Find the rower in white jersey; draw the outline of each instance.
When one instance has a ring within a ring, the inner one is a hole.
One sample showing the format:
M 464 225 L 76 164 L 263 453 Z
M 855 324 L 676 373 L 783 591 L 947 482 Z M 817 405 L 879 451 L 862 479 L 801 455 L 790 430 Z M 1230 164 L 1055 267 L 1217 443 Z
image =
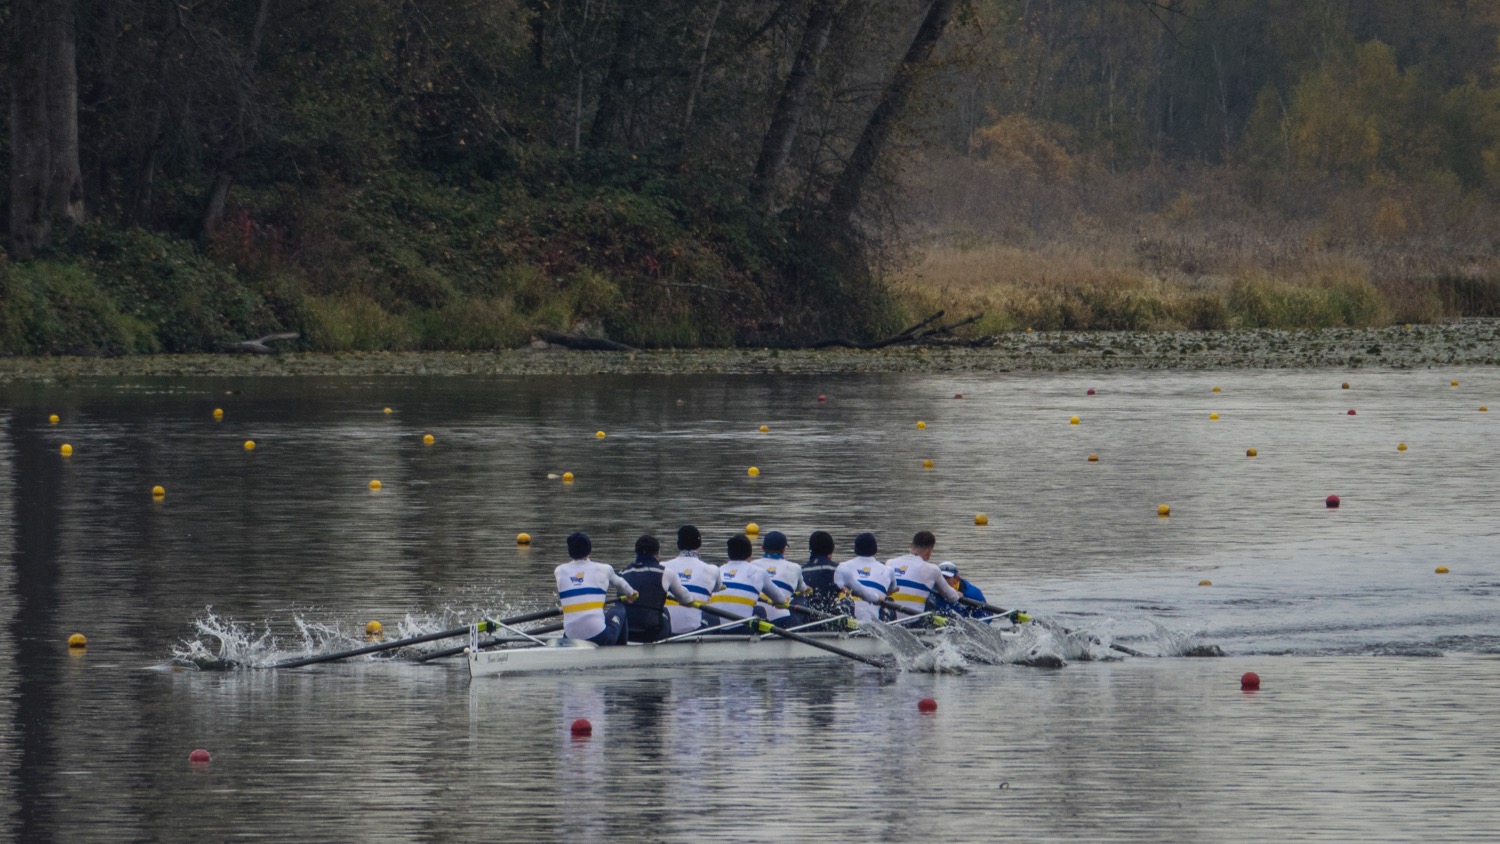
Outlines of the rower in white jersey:
M 754 547 L 745 535 L 736 535 L 727 542 L 728 561 L 720 569 L 723 590 L 715 593 L 711 601 L 712 606 L 742 619 L 755 615 L 756 605 L 763 594 L 774 604 L 785 608 L 792 597 L 773 582 L 770 574 L 749 560 Z M 724 632 L 746 632 L 748 628 L 726 619 L 720 624 Z
M 855 537 L 854 548 L 856 556 L 839 564 L 834 574 L 835 585 L 854 596 L 854 616 L 859 622 L 880 621 L 878 602 L 885 599 L 892 583 L 891 569 L 874 557 L 878 550 L 876 538 L 873 533 L 865 532 Z
M 700 559 L 701 532 L 691 524 L 679 527 L 677 543 L 679 550 L 678 556 L 662 563 L 663 568 L 676 573 L 681 584 L 697 602 L 709 602 L 713 592 L 721 588 L 719 568 Z M 706 625 L 701 610 L 681 603 L 669 597 L 665 603 L 667 608 L 673 636 L 698 630 L 710 625 Z
M 781 531 L 770 531 L 763 537 L 762 544 L 763 557 L 752 560 L 752 564 L 766 571 L 777 587 L 795 597 L 809 591 L 802 579 L 801 566 L 786 559 L 785 554 L 788 542 L 786 536 Z M 800 618 L 794 615 L 790 609 L 782 609 L 768 602 L 765 595 L 761 595 L 757 608 L 757 614 L 763 614 L 767 620 L 781 627 L 792 626 L 800 622 Z
M 566 539 L 571 561 L 555 568 L 557 589 L 563 612 L 565 638 L 584 640 L 603 646 L 626 644 L 628 631 L 625 607 L 617 605 L 604 609 L 609 586 L 613 585 L 623 601 L 629 602 L 637 596 L 636 590 L 609 566 L 589 559 L 592 547 L 590 538 L 584 532 L 575 532 Z
M 958 603 L 960 594 L 949 585 L 939 567 L 929 561 L 935 547 L 935 535 L 928 531 L 920 531 L 913 537 L 909 553 L 886 561 L 893 578 L 889 596 L 892 600 L 918 614 L 923 613 L 930 596 L 952 603 Z

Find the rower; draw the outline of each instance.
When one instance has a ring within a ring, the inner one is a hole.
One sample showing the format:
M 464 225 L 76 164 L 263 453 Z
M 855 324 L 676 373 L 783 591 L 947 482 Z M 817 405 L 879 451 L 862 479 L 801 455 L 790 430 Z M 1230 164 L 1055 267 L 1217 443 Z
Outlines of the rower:
M 665 568 L 659 562 L 660 542 L 655 536 L 643 535 L 635 543 L 636 560 L 620 572 L 621 578 L 637 591 L 638 597 L 626 607 L 629 641 L 642 642 L 653 642 L 670 637 L 672 630 L 665 604 L 669 593 L 681 606 L 694 604 L 694 598 L 683 586 L 676 572 Z
M 808 563 L 802 567 L 801 574 L 804 584 L 809 591 L 806 603 L 808 608 L 824 614 L 839 614 L 840 590 L 833 579 L 838 565 L 830 559 L 835 547 L 832 535 L 822 530 L 811 533 L 809 540 L 810 555 Z
M 934 596 L 929 597 L 927 607 L 930 611 L 949 617 L 960 616 L 978 619 L 988 618 L 991 614 L 980 608 L 960 603 L 956 600 L 948 600 L 946 596 Z M 949 562 L 942 562 L 938 567 L 944 578 L 946 585 L 963 597 L 979 602 L 985 602 L 984 594 L 979 588 L 960 576 L 956 564 Z
M 803 582 L 801 566 L 786 559 L 787 538 L 782 532 L 773 530 L 767 533 L 762 540 L 762 557 L 752 560 L 752 564 L 766 571 L 775 585 L 795 598 L 809 591 Z M 782 627 L 794 626 L 804 621 L 789 610 L 777 607 L 766 600 L 766 595 L 762 594 L 756 608 L 757 614 L 762 614 L 770 622 Z
M 713 592 L 721 587 L 720 573 L 717 567 L 703 561 L 700 557 L 701 533 L 694 525 L 682 525 L 678 531 L 677 538 L 678 556 L 663 563 L 663 568 L 674 572 L 684 588 L 696 602 L 708 602 Z M 700 610 L 668 597 L 665 602 L 669 615 L 673 636 L 713 626 L 706 623 Z
M 608 588 L 613 585 L 624 602 L 628 603 L 636 597 L 636 590 L 607 564 L 592 561 L 589 557 L 593 545 L 585 532 L 575 532 L 566 539 L 570 562 L 557 567 L 554 572 L 564 619 L 564 638 L 588 641 L 600 646 L 623 645 L 627 642 L 628 625 L 625 607 L 616 605 L 604 610 Z
M 885 564 L 891 569 L 893 581 L 889 597 L 917 614 L 924 612 L 928 600 L 935 592 L 944 602 L 957 605 L 961 594 L 945 580 L 944 575 L 937 565 L 930 562 L 936 541 L 933 533 L 924 530 L 915 534 L 912 540 L 909 553 L 889 560 Z
M 775 605 L 783 609 L 788 606 L 791 596 L 774 583 L 769 573 L 750 562 L 753 546 L 745 535 L 736 535 L 727 541 L 728 561 L 720 569 L 723 589 L 712 596 L 711 605 L 738 618 L 747 618 L 756 613 L 758 599 L 764 594 Z M 735 625 L 723 632 L 746 632 L 748 628 L 725 619 L 721 625 Z
M 874 533 L 864 532 L 856 536 L 854 546 L 856 556 L 839 564 L 834 575 L 835 584 L 841 589 L 855 596 L 854 615 L 857 621 L 880 621 L 878 603 L 884 600 L 893 582 L 891 570 L 873 556 L 878 552 L 877 541 Z

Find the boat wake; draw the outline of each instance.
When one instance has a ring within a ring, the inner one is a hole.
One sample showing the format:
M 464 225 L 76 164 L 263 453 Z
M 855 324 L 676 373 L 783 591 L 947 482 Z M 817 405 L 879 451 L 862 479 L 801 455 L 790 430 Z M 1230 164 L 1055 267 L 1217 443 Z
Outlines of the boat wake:
M 209 606 L 202 615 L 192 621 L 193 635 L 173 646 L 170 659 L 158 668 L 177 670 L 226 671 L 272 667 L 285 661 L 355 649 L 383 641 L 392 641 L 420 636 L 465 625 L 472 619 L 513 615 L 519 611 L 509 607 L 496 610 L 448 609 L 429 615 L 408 614 L 401 621 L 385 628 L 379 637 L 368 637 L 361 623 L 295 615 L 284 625 L 285 633 L 279 637 L 270 621 L 246 622 L 215 613 Z M 437 640 L 353 658 L 367 661 L 380 660 L 415 662 L 425 656 L 452 646 L 453 641 Z

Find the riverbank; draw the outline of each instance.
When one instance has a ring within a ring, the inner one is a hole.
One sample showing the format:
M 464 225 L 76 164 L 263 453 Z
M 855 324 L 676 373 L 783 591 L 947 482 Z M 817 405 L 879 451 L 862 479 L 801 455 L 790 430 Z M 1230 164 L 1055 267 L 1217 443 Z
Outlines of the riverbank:
M 1338 368 L 1414 368 L 1468 365 L 1500 365 L 1500 320 L 1475 320 L 1449 324 L 1374 329 L 1266 330 L 1191 332 L 1019 332 L 1000 336 L 997 345 L 984 349 L 940 348 L 857 350 L 699 350 L 620 353 L 530 349 L 481 353 L 292 353 L 269 356 L 200 355 L 148 355 L 105 358 L 57 357 L 0 358 L 0 381 L 120 376 L 481 375 L 686 374 L 785 374 L 920 372 L 961 372 Z

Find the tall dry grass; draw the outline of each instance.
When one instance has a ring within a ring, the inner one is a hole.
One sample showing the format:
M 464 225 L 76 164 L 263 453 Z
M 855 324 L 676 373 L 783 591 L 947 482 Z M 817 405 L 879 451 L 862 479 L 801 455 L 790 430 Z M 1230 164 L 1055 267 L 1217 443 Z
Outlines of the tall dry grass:
M 1362 326 L 1500 315 L 1500 206 L 1442 180 L 1421 184 L 1350 184 L 1217 167 L 1175 168 L 1156 166 L 1116 173 L 1081 161 L 1064 168 L 960 156 L 944 155 L 923 159 L 908 172 L 910 227 L 916 234 L 918 260 L 889 279 L 892 288 L 910 312 L 985 313 L 975 331 L 994 332 L 1021 328 L 1131 330 Z

